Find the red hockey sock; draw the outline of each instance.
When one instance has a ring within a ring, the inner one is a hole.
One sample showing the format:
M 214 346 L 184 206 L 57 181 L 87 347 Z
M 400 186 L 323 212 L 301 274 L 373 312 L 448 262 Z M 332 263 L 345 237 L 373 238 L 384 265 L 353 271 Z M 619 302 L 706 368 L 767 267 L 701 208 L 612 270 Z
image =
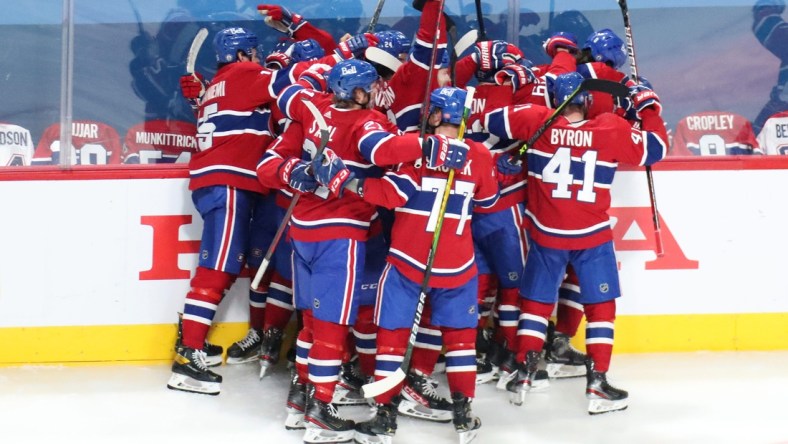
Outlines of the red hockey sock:
M 609 368 L 612 353 L 614 338 L 614 327 L 616 307 L 615 300 L 611 300 L 602 303 L 585 305 L 585 312 L 587 317 L 586 336 L 586 347 L 588 356 L 593 360 L 595 371 L 602 372 L 607 372 Z
M 497 308 L 498 312 L 498 328 L 501 340 L 507 344 L 507 349 L 511 351 L 516 351 L 517 343 L 516 339 L 520 312 L 520 300 L 518 288 L 506 288 L 501 290 L 500 295 L 500 301 Z
M 182 328 L 182 342 L 184 346 L 199 350 L 203 348 L 205 339 L 210 328 L 218 306 L 222 299 L 224 291 L 230 286 L 235 279 L 234 275 L 198 266 L 194 277 L 191 281 L 191 289 L 188 293 L 184 305 Z
M 315 388 L 315 398 L 327 403 L 332 401 L 335 387 L 337 383 L 341 365 L 345 352 L 346 341 L 349 330 L 349 326 L 321 320 L 313 317 L 313 345 L 310 351 L 308 363 L 309 369 L 309 379 Z
M 447 349 L 446 358 L 446 370 L 449 389 L 451 393 L 459 392 L 469 398 L 475 398 L 475 392 L 476 367 L 475 356 L 475 329 L 461 329 L 441 328 L 445 344 Z
M 299 378 L 299 382 L 304 383 L 308 382 L 308 356 L 313 343 L 313 336 L 312 331 L 313 325 L 312 321 L 313 319 L 311 310 L 303 310 L 301 313 L 301 328 L 298 334 L 296 344 L 296 357 L 295 366 Z
M 377 335 L 377 354 L 375 368 L 375 380 L 380 380 L 393 374 L 402 363 L 406 348 L 410 331 L 409 329 L 404 329 L 390 330 L 379 328 Z M 395 395 L 400 394 L 404 381 L 391 390 L 375 397 L 375 402 L 379 404 L 390 404 L 392 399 Z
M 521 298 L 520 303 L 521 314 L 520 315 L 517 335 L 518 343 L 518 349 L 516 358 L 517 362 L 524 362 L 527 352 L 532 351 L 541 351 L 544 343 L 549 318 L 554 308 L 554 304 L 547 304 L 526 299 Z
M 373 375 L 375 370 L 376 350 L 376 337 L 378 328 L 374 323 L 373 317 L 374 315 L 374 306 L 360 306 L 358 312 L 358 316 L 353 328 L 354 343 L 358 358 L 361 371 L 365 376 L 369 376 Z

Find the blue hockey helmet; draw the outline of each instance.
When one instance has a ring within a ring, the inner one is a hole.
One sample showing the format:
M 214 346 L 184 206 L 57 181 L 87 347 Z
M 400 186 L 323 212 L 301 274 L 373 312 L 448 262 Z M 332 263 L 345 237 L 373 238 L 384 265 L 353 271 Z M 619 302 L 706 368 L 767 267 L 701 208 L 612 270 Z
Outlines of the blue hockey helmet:
M 609 64 L 616 69 L 623 65 L 626 60 L 627 56 L 623 41 L 611 30 L 606 28 L 593 33 L 588 37 L 584 45 L 584 49 L 589 49 L 594 60 L 599 62 L 603 62 Z
M 552 83 L 553 87 L 551 92 L 552 94 L 555 106 L 559 106 L 567 100 L 580 86 L 584 79 L 580 73 L 573 72 L 558 75 Z M 574 96 L 569 103 L 572 104 L 585 104 L 589 96 L 588 91 L 583 91 Z
M 347 100 L 353 100 L 353 92 L 356 88 L 360 88 L 369 93 L 372 89 L 372 85 L 379 79 L 379 75 L 373 66 L 368 62 L 355 59 L 349 59 L 337 63 L 331 70 L 328 75 L 328 85 L 338 99 Z
M 458 125 L 461 123 L 464 111 L 464 104 L 468 93 L 464 89 L 453 87 L 442 87 L 432 91 L 430 98 L 430 103 L 429 112 L 430 116 L 437 108 L 441 111 L 441 121 L 447 123 Z
M 754 3 L 753 9 L 753 13 L 756 13 L 763 9 L 771 9 L 776 13 L 780 14 L 784 11 L 785 7 L 785 0 L 759 0 Z
M 393 56 L 399 59 L 402 54 L 408 54 L 411 48 L 412 44 L 411 40 L 406 37 L 402 32 L 393 30 L 388 30 L 384 31 L 381 31 L 374 34 L 379 40 L 376 47 L 381 49 Z
M 307 61 L 319 59 L 325 55 L 325 51 L 323 49 L 315 39 L 306 39 L 308 40 L 298 41 L 294 43 L 288 48 L 286 52 L 291 58 L 293 62 Z
M 567 10 L 555 16 L 550 24 L 548 35 L 553 35 L 558 32 L 568 32 L 573 34 L 576 36 L 587 36 L 594 32 L 593 27 L 582 12 L 575 10 Z
M 253 49 L 257 49 L 258 45 L 258 40 L 256 35 L 247 29 L 239 27 L 226 28 L 218 32 L 214 38 L 213 43 L 218 63 L 230 63 L 235 61 L 237 56 L 237 51 L 242 51 L 250 57 L 253 57 Z

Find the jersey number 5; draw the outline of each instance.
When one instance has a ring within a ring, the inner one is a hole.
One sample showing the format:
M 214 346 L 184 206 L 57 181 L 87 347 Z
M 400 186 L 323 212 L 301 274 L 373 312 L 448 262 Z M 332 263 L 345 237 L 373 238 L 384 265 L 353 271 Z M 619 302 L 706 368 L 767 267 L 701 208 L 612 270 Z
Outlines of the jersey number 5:
M 542 182 L 547 183 L 555 184 L 556 188 L 552 192 L 552 197 L 559 199 L 570 199 L 573 197 L 570 188 L 571 185 L 575 184 L 582 185 L 577 194 L 577 201 L 592 203 L 596 201 L 596 193 L 593 189 L 597 156 L 597 151 L 585 151 L 581 157 L 572 159 L 570 148 L 563 147 L 558 149 L 551 159 L 545 166 L 542 171 Z M 571 171 L 572 160 L 581 162 L 583 166 L 583 179 L 576 181 Z

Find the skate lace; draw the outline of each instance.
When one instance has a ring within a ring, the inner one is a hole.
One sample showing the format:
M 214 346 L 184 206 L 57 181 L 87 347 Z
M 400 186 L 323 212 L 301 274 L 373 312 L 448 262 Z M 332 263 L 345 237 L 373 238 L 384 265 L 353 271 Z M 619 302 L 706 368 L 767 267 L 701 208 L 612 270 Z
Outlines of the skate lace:
M 204 351 L 200 350 L 194 350 L 193 357 L 192 361 L 196 367 L 202 371 L 208 371 L 207 360 L 207 355 Z
M 241 348 L 246 349 L 252 347 L 255 343 L 260 341 L 260 338 L 257 332 L 253 329 L 249 329 L 249 330 L 245 338 L 238 343 Z
M 327 408 L 327 413 L 332 417 L 338 419 L 345 419 L 341 417 L 340 417 L 338 413 L 338 411 L 335 405 L 331 403 L 327 403 L 329 404 L 326 404 Z
M 424 378 L 419 381 L 418 386 L 422 395 L 426 397 L 435 400 L 443 399 L 439 395 L 437 389 L 437 383 L 433 384 L 434 383 L 426 378 Z

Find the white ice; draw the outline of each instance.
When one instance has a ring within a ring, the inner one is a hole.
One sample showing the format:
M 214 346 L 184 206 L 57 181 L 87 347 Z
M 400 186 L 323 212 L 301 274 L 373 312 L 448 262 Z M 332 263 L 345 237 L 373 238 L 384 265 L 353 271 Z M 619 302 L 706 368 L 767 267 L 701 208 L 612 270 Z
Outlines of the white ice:
M 480 386 L 472 408 L 484 423 L 475 444 L 536 443 L 760 443 L 769 444 L 788 443 L 788 352 L 747 352 L 615 355 L 608 381 L 630 392 L 630 407 L 626 411 L 594 416 L 587 415 L 583 379 L 554 381 L 548 392 L 530 394 L 522 408 L 509 405 L 506 395 L 491 384 Z M 215 397 L 168 390 L 169 365 L 29 366 L 0 368 L 0 443 L 189 443 L 193 442 L 240 443 L 301 443 L 302 433 L 283 429 L 288 371 L 282 366 L 260 382 L 256 362 L 239 366 L 221 366 L 218 370 L 224 377 L 221 394 Z M 421 443 L 438 444 L 459 442 L 451 425 L 430 423 L 401 417 L 394 443 Z M 342 407 L 341 412 L 355 419 L 365 419 L 371 411 L 363 407 Z

